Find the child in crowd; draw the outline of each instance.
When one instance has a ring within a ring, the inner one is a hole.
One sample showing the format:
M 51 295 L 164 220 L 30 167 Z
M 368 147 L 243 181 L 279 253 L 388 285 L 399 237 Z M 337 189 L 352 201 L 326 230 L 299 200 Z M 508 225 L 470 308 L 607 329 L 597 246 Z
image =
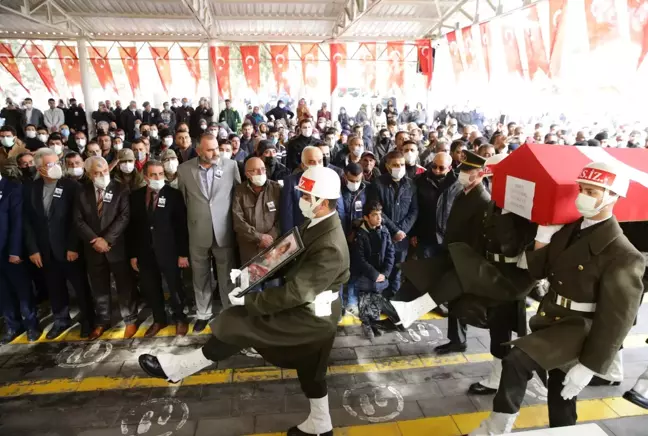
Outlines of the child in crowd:
M 369 339 L 382 334 L 376 325 L 382 311 L 391 305 L 382 293 L 389 285 L 388 278 L 394 266 L 395 252 L 391 237 L 387 229 L 382 226 L 382 206 L 379 201 L 374 200 L 366 203 L 363 209 L 363 223 L 357 231 L 356 237 L 351 246 L 351 274 L 359 299 L 359 316 L 362 323 L 363 334 Z

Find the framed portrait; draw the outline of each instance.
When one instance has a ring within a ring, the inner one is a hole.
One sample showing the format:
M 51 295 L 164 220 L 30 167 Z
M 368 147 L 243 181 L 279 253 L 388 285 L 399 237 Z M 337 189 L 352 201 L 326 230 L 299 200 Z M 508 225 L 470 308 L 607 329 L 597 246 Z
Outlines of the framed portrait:
M 240 276 L 236 280 L 236 286 L 243 290 L 236 297 L 241 297 L 249 292 L 255 287 L 271 277 L 284 266 L 295 258 L 304 251 L 304 245 L 297 227 L 295 227 L 287 233 L 280 237 L 270 246 L 256 256 L 240 268 L 241 272 Z

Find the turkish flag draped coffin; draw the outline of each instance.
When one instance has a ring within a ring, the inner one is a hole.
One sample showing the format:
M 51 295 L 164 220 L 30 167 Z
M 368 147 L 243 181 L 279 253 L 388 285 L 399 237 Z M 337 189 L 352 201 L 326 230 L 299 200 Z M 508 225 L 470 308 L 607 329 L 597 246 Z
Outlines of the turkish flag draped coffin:
M 580 190 L 576 181 L 585 166 L 591 162 L 604 161 L 614 164 L 631 179 L 627 197 L 619 199 L 614 211 L 615 215 L 619 221 L 648 221 L 648 149 L 581 147 L 534 144 L 527 144 L 516 150 L 493 169 L 492 196 L 497 205 L 541 225 L 571 223 L 581 217 L 575 206 L 575 200 Z

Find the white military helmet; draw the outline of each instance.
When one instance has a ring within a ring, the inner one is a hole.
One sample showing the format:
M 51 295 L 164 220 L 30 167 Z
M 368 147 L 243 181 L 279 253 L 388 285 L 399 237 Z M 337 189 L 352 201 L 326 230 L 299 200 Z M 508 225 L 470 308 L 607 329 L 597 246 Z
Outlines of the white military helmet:
M 493 175 L 493 168 L 496 166 L 509 155 L 505 154 L 495 154 L 495 155 L 488 158 L 487 159 L 485 163 L 484 172 L 484 176 L 488 177 Z
M 593 162 L 585 166 L 575 182 L 588 184 L 606 189 L 616 194 L 621 197 L 626 197 L 629 186 L 629 178 L 618 166 L 608 162 L 599 161 Z
M 340 197 L 340 193 L 341 183 L 339 175 L 331 169 L 325 167 L 315 166 L 307 169 L 302 175 L 298 185 L 295 189 L 321 199 L 336 199 Z

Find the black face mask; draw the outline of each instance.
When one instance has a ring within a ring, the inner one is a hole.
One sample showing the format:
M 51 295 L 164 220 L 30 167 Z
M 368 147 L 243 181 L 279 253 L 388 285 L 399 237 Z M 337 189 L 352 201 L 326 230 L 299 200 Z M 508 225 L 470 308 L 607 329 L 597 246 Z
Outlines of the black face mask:
M 35 166 L 30 166 L 32 167 L 22 168 L 21 170 L 24 178 L 27 179 L 33 179 L 37 171 Z
M 390 138 L 386 137 L 382 137 L 380 141 L 382 145 L 388 145 L 390 140 Z
M 445 179 L 446 175 L 446 174 L 439 175 L 431 172 L 430 171 L 428 176 L 431 180 L 439 182 Z
M 323 158 L 323 165 L 324 167 L 328 167 L 330 163 L 330 156 L 326 155 Z
M 150 136 L 150 132 L 148 131 L 143 131 L 141 135 L 141 136 L 146 138 Z
M 267 156 L 264 158 L 264 162 L 265 166 L 270 167 L 274 167 L 276 164 L 276 158 L 272 156 Z

